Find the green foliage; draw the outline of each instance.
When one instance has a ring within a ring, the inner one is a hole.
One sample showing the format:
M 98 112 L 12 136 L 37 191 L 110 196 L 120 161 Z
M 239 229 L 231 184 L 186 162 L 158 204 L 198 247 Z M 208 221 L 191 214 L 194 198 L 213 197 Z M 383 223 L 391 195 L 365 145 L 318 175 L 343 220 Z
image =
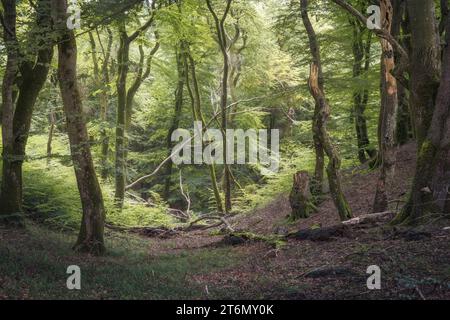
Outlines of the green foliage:
M 51 160 L 49 164 L 44 160 L 35 159 L 45 154 L 42 147 L 46 144 L 46 136 L 32 136 L 28 144 L 28 154 L 32 160 L 24 164 L 24 207 L 33 219 L 39 220 L 58 228 L 62 227 L 77 230 L 81 220 L 81 205 L 73 169 L 68 156 L 66 137 L 58 137 L 54 140 L 53 149 L 60 157 Z M 171 217 L 167 214 L 165 205 L 160 202 L 155 203 L 155 207 L 149 207 L 137 202 L 132 198 L 128 198 L 123 211 L 119 212 L 114 206 L 112 186 L 104 183 L 103 192 L 107 214 L 107 222 L 113 224 L 127 226 L 171 226 L 174 222 Z

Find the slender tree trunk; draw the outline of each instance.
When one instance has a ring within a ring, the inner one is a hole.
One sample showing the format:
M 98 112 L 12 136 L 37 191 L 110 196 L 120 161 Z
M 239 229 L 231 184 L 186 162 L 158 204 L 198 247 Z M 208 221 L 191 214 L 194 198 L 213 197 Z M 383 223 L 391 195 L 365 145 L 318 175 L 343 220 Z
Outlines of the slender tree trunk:
M 49 130 L 47 142 L 47 166 L 49 166 L 52 155 L 52 146 L 53 138 L 55 127 L 55 115 L 53 110 L 50 110 L 49 119 Z
M 232 176 L 229 165 L 226 163 L 226 159 L 228 151 L 228 147 L 226 131 L 228 126 L 228 91 L 229 69 L 229 47 L 227 41 L 227 34 L 225 28 L 225 22 L 229 13 L 231 8 L 232 0 L 226 0 L 226 7 L 223 15 L 220 20 L 213 8 L 210 0 L 206 0 L 208 8 L 214 18 L 218 40 L 223 59 L 223 72 L 221 86 L 221 97 L 220 101 L 221 111 L 221 129 L 223 133 L 223 146 L 224 168 L 224 173 L 223 186 L 225 197 L 225 213 L 229 213 L 232 209 L 231 192 L 231 186 Z
M 374 159 L 377 155 L 377 151 L 370 147 L 370 141 L 368 136 L 367 123 L 365 112 L 369 98 L 369 92 L 367 88 L 357 88 L 354 93 L 353 97 L 354 101 L 354 107 L 355 125 L 358 149 L 358 158 L 361 163 L 365 163 L 369 159 Z M 367 82 L 367 74 L 370 68 L 370 59 L 372 35 L 369 31 L 365 44 L 363 39 L 364 35 L 365 26 L 363 27 L 356 19 L 352 18 L 350 21 L 353 27 L 353 54 L 354 58 L 353 71 L 353 76 L 355 79 L 359 79 L 363 76 Z
M 416 172 L 409 201 L 394 221 L 394 223 L 406 223 L 415 224 L 424 222 L 430 218 L 450 213 L 450 198 L 449 194 L 450 184 L 450 49 L 449 45 L 450 41 L 450 19 L 447 20 L 446 39 L 447 44 L 444 53 L 441 81 L 436 100 L 436 105 L 427 137 L 421 147 L 418 156 Z M 431 19 L 428 23 L 434 23 Z M 413 38 L 413 42 L 417 39 Z
M 125 26 L 121 24 L 120 31 L 120 45 L 118 53 L 118 66 L 117 93 L 118 98 L 116 128 L 116 140 L 115 147 L 116 151 L 115 164 L 115 199 L 117 208 L 122 208 L 124 200 L 125 194 L 126 177 L 125 176 L 125 133 L 126 111 L 126 101 L 127 91 L 126 87 L 129 68 L 129 55 L 130 45 L 125 30 Z
M 373 212 L 383 212 L 388 210 L 388 194 L 389 184 L 393 177 L 395 168 L 396 156 L 396 148 L 395 144 L 396 138 L 396 129 L 398 108 L 397 81 L 392 74 L 395 67 L 394 52 L 391 44 L 387 40 L 381 39 L 382 50 L 381 73 L 381 105 L 379 129 L 380 135 L 380 142 L 381 170 L 377 184 L 377 188 L 373 208 Z M 381 21 L 382 27 L 385 31 L 390 33 L 392 28 L 393 8 L 391 0 L 381 0 Z
M 402 145 L 406 144 L 413 136 L 412 120 L 410 115 L 409 100 L 409 93 L 406 87 L 400 83 L 398 83 L 398 115 L 397 119 L 396 142 L 397 144 Z M 392 34 L 397 41 L 403 45 L 403 47 L 408 48 L 407 42 L 403 36 L 409 33 L 407 26 L 407 18 L 405 18 L 406 8 L 406 2 L 403 0 L 393 0 L 393 10 L 394 12 L 392 20 Z M 396 63 L 401 57 L 396 52 L 395 57 Z
M 193 116 L 195 121 L 201 121 L 203 128 L 204 133 L 207 129 L 207 125 L 205 120 L 203 114 L 201 107 L 201 99 L 199 86 L 196 73 L 196 67 L 195 62 L 188 48 L 186 55 L 185 63 L 186 71 L 186 84 L 192 103 L 192 108 Z M 210 176 L 214 194 L 217 209 L 219 213 L 224 213 L 223 205 L 219 188 L 217 181 L 217 177 L 215 163 L 209 165 Z M 189 79 L 189 69 L 191 74 L 192 80 L 192 88 Z
M 175 97 L 174 112 L 171 126 L 168 131 L 167 140 L 168 156 L 170 156 L 173 150 L 172 135 L 174 131 L 178 129 L 181 117 L 182 112 L 183 100 L 183 96 L 186 79 L 186 70 L 185 61 L 184 57 L 186 49 L 186 44 L 183 42 L 181 42 L 177 51 L 176 57 L 177 61 L 178 78 L 177 87 L 175 91 Z M 165 175 L 166 177 L 164 193 L 164 197 L 167 201 L 169 198 L 171 193 L 172 177 L 172 173 L 173 165 L 172 161 L 168 161 L 166 165 L 166 170 Z
M 66 25 L 67 17 L 67 0 L 53 0 L 53 3 L 56 15 L 56 20 L 60 36 L 58 44 L 59 57 L 58 61 L 58 76 L 63 103 L 67 121 L 67 128 L 71 149 L 72 158 L 83 210 L 83 216 L 79 236 L 74 248 L 75 250 L 98 255 L 104 253 L 105 249 L 103 235 L 104 230 L 105 212 L 102 194 L 97 178 L 90 149 L 88 134 L 83 113 L 83 108 L 77 82 L 77 48 L 75 36 L 72 30 L 67 29 Z
M 330 115 L 330 108 L 325 96 L 323 88 L 323 78 L 321 70 L 320 50 L 315 31 L 310 21 L 308 14 L 308 0 L 301 0 L 302 19 L 308 34 L 311 52 L 313 59 L 310 72 L 309 86 L 312 95 L 318 107 L 320 117 L 318 118 L 317 127 L 320 142 L 328 158 L 329 162 L 327 169 L 328 180 L 330 187 L 331 195 L 342 221 L 344 221 L 352 218 L 351 210 L 343 193 L 340 172 L 341 161 L 338 153 L 331 140 L 331 138 L 327 130 L 327 125 Z M 322 84 L 320 79 L 322 75 Z
M 321 125 L 322 127 L 321 107 L 316 101 L 313 119 L 313 127 L 312 125 L 314 147 L 316 156 L 314 177 L 311 182 L 311 186 L 312 194 L 316 196 L 322 194 L 323 190 L 323 186 L 325 165 L 325 152 L 323 142 L 321 138 Z M 303 1 L 301 3 L 302 8 L 301 12 L 302 20 L 308 35 L 313 62 L 318 68 L 318 85 L 320 90 L 324 91 L 324 82 L 319 45 L 317 41 L 313 27 L 309 19 L 307 9 L 308 3 Z
M 140 35 L 153 25 L 155 14 L 156 1 L 153 1 L 151 5 L 152 8 L 150 17 L 147 22 L 129 36 L 128 36 L 125 23 L 123 20 L 119 26 L 120 44 L 118 52 L 118 65 L 117 92 L 118 101 L 117 108 L 116 135 L 116 148 L 115 171 L 115 198 L 116 206 L 120 209 L 123 207 L 127 175 L 127 130 L 131 121 L 132 105 L 134 97 L 142 82 L 142 67 L 138 73 L 137 79 L 127 92 L 127 82 L 130 60 L 130 46 Z M 143 60 L 141 60 L 141 68 L 142 66 Z
M 101 154 L 101 176 L 102 180 L 107 180 L 109 169 L 108 157 L 109 159 L 109 137 L 107 131 L 107 117 L 109 101 L 109 66 L 108 68 L 111 53 L 112 43 L 112 32 L 108 28 L 108 42 L 102 65 L 100 68 L 96 43 L 93 33 L 89 31 L 89 36 L 91 47 L 94 70 L 94 76 L 96 88 L 99 92 L 98 95 L 100 110 L 101 129 L 100 132 Z

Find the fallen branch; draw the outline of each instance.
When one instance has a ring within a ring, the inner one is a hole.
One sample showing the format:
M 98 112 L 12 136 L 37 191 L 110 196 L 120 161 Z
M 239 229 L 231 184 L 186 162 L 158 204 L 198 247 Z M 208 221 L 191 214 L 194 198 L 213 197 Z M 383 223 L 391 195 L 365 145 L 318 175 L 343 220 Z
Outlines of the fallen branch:
M 392 219 L 394 214 L 391 212 L 382 212 L 384 213 L 379 213 L 363 215 L 353 219 L 343 222 L 339 224 L 324 228 L 310 229 L 301 230 L 287 235 L 287 238 L 290 238 L 298 240 L 323 241 L 328 241 L 334 238 L 345 237 L 351 237 L 352 233 L 352 229 L 358 226 L 379 222 L 387 218 Z
M 353 219 L 346 221 L 345 220 L 342 224 L 346 225 L 350 225 L 365 224 L 370 223 L 377 222 L 386 218 L 392 219 L 395 215 L 391 212 L 380 212 L 382 213 L 378 213 L 362 215 Z
M 121 226 L 110 224 L 104 224 L 108 229 L 121 232 L 127 232 L 139 234 L 149 237 L 167 238 L 173 236 L 178 235 L 182 230 L 178 228 L 171 229 L 164 227 L 131 227 Z

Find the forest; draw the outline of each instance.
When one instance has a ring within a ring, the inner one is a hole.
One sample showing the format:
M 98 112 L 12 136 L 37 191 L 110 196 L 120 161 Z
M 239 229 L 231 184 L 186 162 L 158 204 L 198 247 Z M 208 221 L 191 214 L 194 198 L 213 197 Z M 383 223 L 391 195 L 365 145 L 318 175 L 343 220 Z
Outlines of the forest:
M 1 153 L 0 198 L 0 300 L 56 299 L 245 300 L 449 300 L 450 290 L 450 2 L 446 0 L 0 0 Z

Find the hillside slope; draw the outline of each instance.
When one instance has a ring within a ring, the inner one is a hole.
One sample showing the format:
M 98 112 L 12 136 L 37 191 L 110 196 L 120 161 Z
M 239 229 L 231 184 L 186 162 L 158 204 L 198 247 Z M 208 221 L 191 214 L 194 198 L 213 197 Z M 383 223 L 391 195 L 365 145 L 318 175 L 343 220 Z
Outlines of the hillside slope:
M 251 241 L 234 245 L 225 242 L 217 229 L 182 233 L 164 239 L 144 237 L 109 231 L 107 237 L 109 252 L 106 257 L 96 258 L 75 254 L 69 249 L 75 235 L 50 231 L 39 225 L 31 223 L 26 231 L 0 230 L 0 298 L 40 299 L 44 298 L 69 299 L 305 299 L 450 299 L 450 238 L 449 221 L 441 220 L 414 230 L 394 229 L 381 225 L 360 229 L 353 233 L 323 241 L 306 241 L 290 240 L 274 247 L 270 241 Z M 291 230 L 306 229 L 317 225 L 325 226 L 337 223 L 337 216 L 330 199 L 326 199 L 312 217 L 293 224 L 287 223 L 286 217 L 289 213 L 287 197 L 280 197 L 270 205 L 251 214 L 235 216 L 231 221 L 234 228 L 260 235 L 263 240 L 279 228 Z M 363 167 L 345 173 L 345 190 L 356 216 L 369 212 L 377 172 L 366 172 Z M 401 149 L 393 192 L 395 198 L 401 200 L 406 193 L 414 167 L 414 146 L 410 145 Z M 74 264 L 80 266 L 82 271 L 82 290 L 74 292 L 66 289 L 66 267 Z M 367 290 L 367 267 L 378 264 L 382 271 L 382 290 Z

